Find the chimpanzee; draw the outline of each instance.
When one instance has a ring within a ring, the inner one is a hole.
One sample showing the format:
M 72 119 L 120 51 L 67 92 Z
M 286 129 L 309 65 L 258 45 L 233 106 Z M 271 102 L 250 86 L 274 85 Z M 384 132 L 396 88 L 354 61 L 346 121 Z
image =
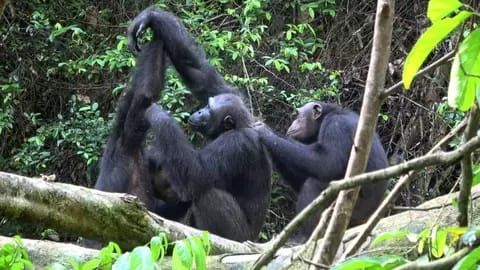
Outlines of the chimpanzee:
M 147 132 L 151 125 L 145 116 L 146 111 L 159 97 L 161 89 L 164 87 L 165 57 L 163 42 L 157 33 L 151 43 L 147 45 L 137 59 L 137 66 L 132 78 L 131 86 L 119 102 L 116 115 L 116 120 L 105 149 L 101 161 L 100 174 L 94 187 L 99 190 L 113 192 L 123 192 L 135 195 L 146 205 L 148 209 L 170 219 L 180 219 L 188 209 L 189 205 L 183 202 L 177 202 L 176 194 L 167 185 L 163 187 L 163 198 L 169 199 L 169 203 L 155 198 L 153 182 L 160 182 L 164 177 L 161 168 L 150 166 L 151 160 L 156 150 L 152 148 L 146 150 L 143 146 Z
M 176 121 L 157 106 L 150 107 L 147 112 L 148 121 L 154 124 L 156 138 L 154 145 L 157 164 L 165 174 L 171 185 L 183 201 L 192 203 L 184 222 L 188 224 L 237 241 L 256 239 L 264 222 L 270 199 L 271 185 L 270 186 L 271 165 L 265 148 L 260 142 L 257 134 L 253 128 L 253 118 L 234 88 L 224 81 L 207 59 L 201 47 L 197 46 L 191 36 L 180 21 L 173 14 L 150 7 L 135 18 L 129 30 L 129 46 L 140 52 L 136 39 L 145 29 L 150 28 L 161 37 L 167 55 L 175 68 L 194 95 L 206 106 L 193 114 L 189 120 L 190 126 L 214 140 L 202 149 L 198 150 L 193 147 Z
M 298 192 L 297 213 L 303 209 L 327 187 L 330 181 L 342 179 L 345 174 L 356 128 L 358 121 L 358 114 L 333 104 L 319 102 L 309 102 L 294 112 L 295 119 L 288 129 L 286 138 L 277 135 L 264 124 L 258 124 L 255 128 L 259 134 L 262 142 L 270 152 L 275 166 L 282 176 L 294 190 Z M 387 180 L 373 184 L 364 185 L 361 190 L 357 204 L 353 212 L 350 224 L 352 226 L 364 223 L 380 203 L 387 188 Z M 379 139 L 378 135 L 375 134 L 366 171 L 372 171 L 384 168 L 388 166 L 386 154 Z M 318 222 L 321 213 L 318 213 L 314 218 L 310 219 L 300 232 L 293 238 L 293 242 L 304 242 L 309 236 Z
M 158 107 L 151 107 L 157 111 L 149 113 L 150 117 L 154 117 L 158 126 L 156 134 L 155 147 L 164 157 L 159 163 L 165 171 L 173 188 L 180 196 L 183 201 L 192 201 L 192 206 L 184 222 L 200 229 L 204 229 L 227 238 L 239 241 L 256 239 L 264 221 L 269 204 L 271 187 L 270 183 L 271 171 L 271 165 L 266 151 L 260 142 L 257 134 L 252 127 L 253 119 L 242 101 L 236 94 L 222 94 L 210 98 L 206 106 L 193 114 L 189 120 L 190 125 L 198 131 L 212 138 L 212 142 L 202 149 L 198 150 L 193 147 L 176 121 Z

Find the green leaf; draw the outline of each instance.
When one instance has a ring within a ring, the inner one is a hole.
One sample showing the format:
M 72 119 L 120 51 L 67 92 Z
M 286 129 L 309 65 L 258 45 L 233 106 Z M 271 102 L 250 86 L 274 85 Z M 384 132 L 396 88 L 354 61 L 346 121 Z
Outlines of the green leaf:
M 154 261 L 153 261 L 151 252 L 149 248 L 145 246 L 140 246 L 138 247 L 137 247 L 131 252 L 130 259 L 129 269 L 144 270 L 149 270 L 154 269 Z
M 446 231 L 442 229 L 438 229 L 438 227 L 435 227 L 432 231 L 432 240 L 431 242 L 432 246 L 431 251 L 432 255 L 436 258 L 439 258 L 443 256 L 445 250 L 447 238 L 447 233 Z
M 428 4 L 427 15 L 428 18 L 434 23 L 442 19 L 458 9 L 464 5 L 460 2 L 456 0 L 430 0 Z
M 379 235 L 372 241 L 371 245 L 372 247 L 377 245 L 387 240 L 394 239 L 398 239 L 407 237 L 409 234 L 409 232 L 405 230 L 398 230 L 396 231 L 386 232 Z
M 93 259 L 89 261 L 84 264 L 83 265 L 81 269 L 84 270 L 93 270 L 98 268 L 100 263 L 100 259 Z
M 463 11 L 452 18 L 446 18 L 434 24 L 425 31 L 417 41 L 411 51 L 408 55 L 405 62 L 402 77 L 406 89 L 409 89 L 416 73 L 419 69 L 427 57 L 440 41 L 441 41 L 460 24 L 472 15 L 472 12 Z
M 210 253 L 211 249 L 211 245 L 210 241 L 209 234 L 207 231 L 203 231 L 201 235 L 202 244 L 203 244 L 207 257 Z
M 189 241 L 194 258 L 196 267 L 197 270 L 206 270 L 206 255 L 201 239 L 197 236 L 193 236 Z
M 155 261 L 163 259 L 164 253 L 164 249 L 162 237 L 156 236 L 152 238 L 150 242 L 150 246 L 152 257 L 153 260 Z
M 465 111 L 469 109 L 473 106 L 476 96 L 480 86 L 480 29 L 477 29 L 469 34 L 461 44 L 452 64 L 449 87 L 448 90 L 448 104 L 452 107 Z
M 172 260 L 172 268 L 176 270 L 189 270 L 192 268 L 193 262 L 193 258 L 189 248 L 187 246 L 185 242 L 181 241 L 182 242 L 177 242 L 173 251 Z
M 474 164 L 472 169 L 473 171 L 472 187 L 478 185 L 480 182 L 480 164 Z
M 117 270 L 130 269 L 130 267 L 131 253 L 127 252 L 119 257 L 112 267 L 112 270 Z
M 427 240 L 431 230 L 430 228 L 426 228 L 419 233 L 418 238 L 418 245 L 417 250 L 419 254 L 423 254 L 423 250 L 425 246 Z
M 473 270 L 478 269 L 478 263 L 480 260 L 480 246 L 472 251 L 455 264 L 455 266 L 451 269 L 454 270 Z
M 314 10 L 311 8 L 309 8 L 308 11 L 310 17 L 312 20 L 315 16 Z
M 393 269 L 408 262 L 406 259 L 400 256 L 392 255 L 386 255 L 384 256 L 371 257 L 369 256 L 362 256 L 347 260 L 338 265 L 334 266 L 331 270 L 355 270 L 359 269 L 368 270 L 388 270 Z

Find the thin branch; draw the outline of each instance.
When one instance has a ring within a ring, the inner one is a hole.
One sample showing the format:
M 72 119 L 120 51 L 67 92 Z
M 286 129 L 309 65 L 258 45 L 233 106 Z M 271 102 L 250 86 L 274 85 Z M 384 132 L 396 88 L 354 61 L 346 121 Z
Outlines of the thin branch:
M 342 256 L 343 259 L 352 255 L 359 249 L 380 219 L 387 211 L 399 194 L 401 190 L 404 186 L 408 184 L 415 174 L 412 170 L 406 176 L 401 177 L 394 187 L 376 210 L 370 217 L 365 226 L 364 230 L 356 237 L 354 241 L 347 250 Z M 464 128 L 466 124 L 466 118 L 452 130 L 433 147 L 427 154 L 428 155 L 433 153 L 439 149 L 447 142 L 451 140 L 454 136 Z
M 245 61 L 243 55 L 241 59 L 242 61 L 243 70 L 245 77 L 246 77 L 248 82 L 246 86 L 247 93 L 249 98 L 249 102 L 250 112 L 253 116 L 254 113 L 253 112 L 253 104 L 251 92 L 250 79 L 250 75 L 249 77 L 248 71 L 246 67 Z
M 413 170 L 417 170 L 434 165 L 441 165 L 453 163 L 459 159 L 464 155 L 470 153 L 480 147 L 480 137 L 478 135 L 468 142 L 460 146 L 456 149 L 448 152 L 439 152 L 414 159 L 407 162 L 384 169 L 355 176 L 336 181 L 332 181 L 326 189 L 296 216 L 272 242 L 269 246 L 269 249 L 262 253 L 251 269 L 259 269 L 270 261 L 278 250 L 286 243 L 289 238 L 299 227 L 303 225 L 305 221 L 315 213 L 324 211 L 330 204 L 329 202 L 333 200 L 339 191 L 352 188 L 369 183 L 377 182 L 391 177 L 395 177 L 406 173 Z
M 459 226 L 468 227 L 468 208 L 470 196 L 473 177 L 472 166 L 472 160 L 471 155 L 465 155 L 461 161 L 462 175 L 462 179 L 460 185 L 460 190 L 458 200 L 459 215 L 458 215 L 457 219 L 459 223 Z M 479 127 L 480 115 L 477 106 L 474 106 L 470 112 L 468 119 L 468 123 L 464 133 L 463 141 L 467 141 L 474 136 Z
M 471 248 L 466 246 L 450 256 L 437 260 L 430 262 L 424 263 L 426 262 L 421 262 L 415 261 L 401 266 L 395 269 L 397 270 L 431 270 L 452 269 L 453 266 L 461 259 L 470 252 Z
M 452 50 L 436 61 L 424 68 L 419 71 L 415 74 L 414 78 L 416 78 L 424 74 L 429 72 L 437 67 L 442 65 L 449 61 L 451 61 L 456 52 L 456 50 Z M 382 98 L 385 98 L 390 95 L 395 91 L 403 86 L 403 80 L 398 82 L 384 91 L 383 95 L 382 93 Z

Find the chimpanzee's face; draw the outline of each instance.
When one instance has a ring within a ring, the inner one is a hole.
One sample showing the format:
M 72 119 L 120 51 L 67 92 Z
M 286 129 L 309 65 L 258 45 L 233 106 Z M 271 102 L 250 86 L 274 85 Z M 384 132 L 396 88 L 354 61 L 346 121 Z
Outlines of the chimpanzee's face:
M 235 128 L 235 119 L 233 117 L 237 100 L 229 94 L 224 94 L 209 98 L 208 103 L 206 106 L 195 112 L 190 116 L 189 121 L 190 126 L 195 130 L 207 136 L 216 136 L 227 130 Z
M 322 107 L 320 103 L 315 102 L 311 102 L 294 111 L 293 116 L 294 120 L 290 126 L 287 131 L 287 136 L 294 139 L 302 142 L 306 142 L 314 140 L 318 133 L 319 127 L 319 121 L 316 121 L 321 117 L 322 113 Z

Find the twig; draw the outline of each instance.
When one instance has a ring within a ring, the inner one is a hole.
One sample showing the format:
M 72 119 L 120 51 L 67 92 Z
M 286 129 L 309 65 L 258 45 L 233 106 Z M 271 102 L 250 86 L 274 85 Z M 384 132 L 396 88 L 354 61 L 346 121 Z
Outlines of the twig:
M 452 50 L 439 59 L 433 63 L 422 69 L 415 74 L 414 78 L 416 78 L 422 75 L 451 60 L 454 55 L 455 55 L 456 51 L 457 50 Z M 384 91 L 383 95 L 382 93 L 382 98 L 386 98 L 399 88 L 403 86 L 403 80 L 398 82 Z
M 247 93 L 249 98 L 249 102 L 250 112 L 253 116 L 253 104 L 251 92 L 250 79 L 250 75 L 249 77 L 248 71 L 246 67 L 244 58 L 242 55 L 242 64 L 244 73 L 247 79 L 248 83 L 246 86 Z
M 466 255 L 470 252 L 471 248 L 466 246 L 450 256 L 437 260 L 428 263 L 415 261 L 401 266 L 395 269 L 398 270 L 430 270 L 451 269 L 455 263 L 456 263 Z
M 288 82 L 277 75 L 262 64 L 256 60 L 254 59 L 251 60 L 256 63 L 258 65 L 268 73 L 286 85 L 290 88 L 295 90 L 297 88 Z

